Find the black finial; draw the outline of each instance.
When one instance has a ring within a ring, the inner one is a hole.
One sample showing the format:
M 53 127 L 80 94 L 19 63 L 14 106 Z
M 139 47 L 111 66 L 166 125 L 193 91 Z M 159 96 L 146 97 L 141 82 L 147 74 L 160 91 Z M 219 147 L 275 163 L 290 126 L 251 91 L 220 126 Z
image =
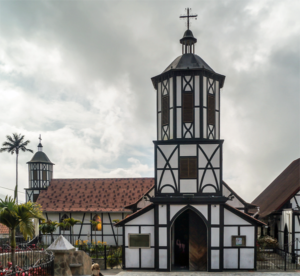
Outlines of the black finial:
M 180 18 L 187 18 L 187 28 L 189 31 L 189 18 L 193 18 L 197 19 L 197 16 L 199 15 L 190 15 L 189 13 L 191 9 L 190 8 L 186 8 L 187 14 L 187 15 L 180 16 Z
M 41 143 L 42 138 L 41 137 L 41 133 L 39 136 L 40 143 L 39 141 L 38 147 L 38 151 L 44 151 L 42 149 L 43 147 Z

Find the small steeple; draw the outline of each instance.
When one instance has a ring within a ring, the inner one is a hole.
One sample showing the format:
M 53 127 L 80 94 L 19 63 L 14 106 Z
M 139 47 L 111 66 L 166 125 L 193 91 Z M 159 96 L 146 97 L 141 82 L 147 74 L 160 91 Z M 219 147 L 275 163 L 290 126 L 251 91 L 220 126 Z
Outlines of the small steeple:
M 187 12 L 187 15 L 181 16 L 179 17 L 182 18 L 187 18 L 187 29 L 184 34 L 182 39 L 180 39 L 180 43 L 182 44 L 182 54 L 187 54 L 191 53 L 194 54 L 195 52 L 195 45 L 194 45 L 197 41 L 196 37 L 195 39 L 192 32 L 189 28 L 190 24 L 189 20 L 191 19 L 189 18 L 195 18 L 196 20 L 198 15 L 190 15 L 190 13 L 189 13 L 191 9 L 190 8 L 186 8 Z
M 43 151 L 43 147 L 41 143 L 42 138 L 41 137 L 41 133 L 39 136 L 40 143 L 39 141 L 38 147 L 38 151 Z

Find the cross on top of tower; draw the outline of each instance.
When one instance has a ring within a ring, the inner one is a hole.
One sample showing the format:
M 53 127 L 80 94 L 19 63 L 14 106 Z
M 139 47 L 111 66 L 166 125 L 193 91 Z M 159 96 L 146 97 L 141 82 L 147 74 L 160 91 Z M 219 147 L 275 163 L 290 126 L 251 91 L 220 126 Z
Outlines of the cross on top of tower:
M 187 11 L 187 15 L 183 15 L 179 17 L 182 18 L 187 18 L 187 28 L 189 31 L 189 19 L 191 18 L 195 18 L 196 20 L 198 15 L 190 15 L 189 13 L 191 9 L 189 8 L 184 9 Z
M 40 140 L 39 144 L 38 145 L 38 151 L 43 151 L 42 147 L 43 149 L 43 147 L 41 143 L 42 137 L 41 139 L 41 134 L 40 134 L 38 139 Z

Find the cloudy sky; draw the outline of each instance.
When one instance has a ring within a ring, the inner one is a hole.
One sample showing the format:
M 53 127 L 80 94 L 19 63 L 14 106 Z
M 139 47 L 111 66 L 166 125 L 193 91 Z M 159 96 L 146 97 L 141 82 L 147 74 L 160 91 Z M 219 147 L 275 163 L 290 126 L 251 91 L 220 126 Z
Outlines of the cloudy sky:
M 299 1 L 243 1 L 239 0 L 197 1 L 11 1 L 0 1 L 0 144 L 4 142 L 8 134 L 15 132 L 24 134 L 31 142 L 29 148 L 37 151 L 38 137 L 41 133 L 44 150 L 54 165 L 54 178 L 150 177 L 154 175 L 153 142 L 156 138 L 155 119 L 155 93 L 150 78 L 161 73 L 181 52 L 179 41 L 187 27 L 179 17 L 186 7 L 191 7 L 193 13 L 198 13 L 198 20 L 193 21 L 191 28 L 198 41 L 196 51 L 215 71 L 227 76 L 221 94 L 221 136 L 224 140 L 224 180 L 245 200 L 251 201 L 293 161 L 299 157 L 300 126 L 299 101 L 299 48 L 300 42 Z M 7 153 L 0 153 L 0 186 L 13 190 L 15 183 L 15 157 Z M 32 153 L 21 153 L 19 160 L 19 197 L 24 200 L 24 189 L 28 186 L 27 163 L 32 157 Z M 0 188 L 0 195 L 13 195 L 12 191 Z

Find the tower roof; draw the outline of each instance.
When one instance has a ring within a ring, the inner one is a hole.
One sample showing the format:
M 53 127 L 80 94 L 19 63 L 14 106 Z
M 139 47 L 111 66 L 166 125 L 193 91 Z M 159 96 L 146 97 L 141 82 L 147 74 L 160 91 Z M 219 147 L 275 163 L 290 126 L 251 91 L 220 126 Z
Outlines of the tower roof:
M 32 159 L 28 162 L 27 161 L 27 165 L 29 163 L 35 163 L 39 162 L 42 163 L 55 164 L 53 163 L 52 163 L 45 153 L 41 151 L 39 151 L 35 153 Z
M 41 143 L 42 137 L 41 139 L 41 134 L 39 137 L 40 142 L 39 140 L 38 148 L 38 152 L 35 153 L 33 157 L 27 164 L 30 163 L 46 163 L 54 165 L 43 151 L 43 147 Z
M 188 69 L 204 69 L 214 72 L 214 71 L 202 58 L 197 55 L 190 53 L 186 54 L 184 54 L 176 58 L 163 72 L 164 73 L 171 70 L 172 69 L 176 70 L 177 69 L 183 70 Z

